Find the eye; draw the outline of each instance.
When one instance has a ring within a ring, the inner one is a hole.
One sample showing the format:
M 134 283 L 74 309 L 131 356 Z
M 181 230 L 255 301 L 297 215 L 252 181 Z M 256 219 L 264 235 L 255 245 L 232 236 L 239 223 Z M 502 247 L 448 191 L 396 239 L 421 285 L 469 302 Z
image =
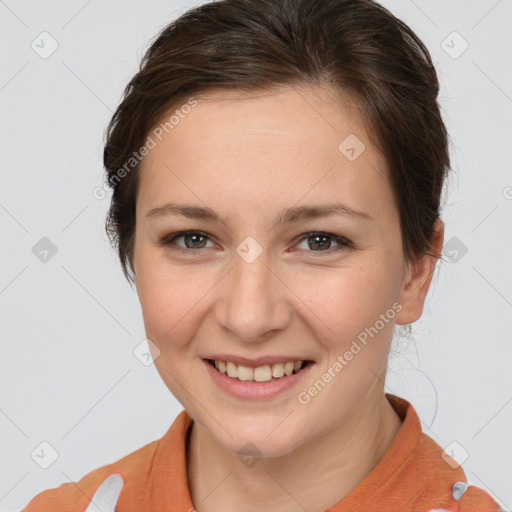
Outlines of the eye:
M 307 247 L 313 250 L 305 252 L 319 252 L 322 254 L 309 254 L 308 257 L 320 257 L 326 253 L 330 254 L 339 250 L 352 248 L 353 244 L 347 239 L 331 233 L 321 232 L 310 232 L 302 236 L 299 241 L 300 243 L 307 242 Z M 331 248 L 333 240 L 338 246 Z M 311 240 L 311 243 L 306 241 Z M 325 248 L 328 250 L 321 250 Z
M 160 245 L 168 246 L 173 250 L 183 253 L 188 253 L 199 250 L 205 247 L 205 241 L 209 238 L 207 234 L 199 231 L 185 231 L 172 234 L 165 237 L 160 241 Z M 185 244 L 184 248 L 174 242 L 179 239 L 183 239 Z
M 332 253 L 339 250 L 353 248 L 353 244 L 347 239 L 334 234 L 323 232 L 310 232 L 301 236 L 298 243 L 302 243 L 311 239 L 312 241 L 307 243 L 307 247 L 313 250 L 299 249 L 308 252 L 318 252 L 323 254 L 308 255 L 308 257 L 320 257 L 326 253 Z M 168 247 L 172 250 L 185 254 L 191 254 L 205 248 L 209 237 L 206 233 L 200 231 L 191 230 L 171 234 L 163 238 L 158 244 Z M 180 239 L 184 240 L 184 246 L 175 242 Z M 339 245 L 331 249 L 333 241 Z M 292 252 L 298 250 L 294 248 Z

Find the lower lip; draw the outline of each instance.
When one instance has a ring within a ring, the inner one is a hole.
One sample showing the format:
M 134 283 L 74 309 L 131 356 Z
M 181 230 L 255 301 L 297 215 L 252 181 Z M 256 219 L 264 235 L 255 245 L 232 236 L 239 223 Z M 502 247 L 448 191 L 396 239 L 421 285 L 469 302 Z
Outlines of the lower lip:
M 309 363 L 305 368 L 301 369 L 298 373 L 282 377 L 273 381 L 265 382 L 243 381 L 230 377 L 226 374 L 220 372 L 207 361 L 203 360 L 213 380 L 219 388 L 233 396 L 244 399 L 268 399 L 274 397 L 283 392 L 290 389 L 298 383 L 310 369 L 313 364 Z

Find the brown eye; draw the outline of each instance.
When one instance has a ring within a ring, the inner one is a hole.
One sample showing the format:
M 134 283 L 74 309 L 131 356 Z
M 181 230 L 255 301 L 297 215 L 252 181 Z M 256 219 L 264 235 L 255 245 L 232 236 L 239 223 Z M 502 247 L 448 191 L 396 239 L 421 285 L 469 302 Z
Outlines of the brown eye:
M 318 232 L 306 233 L 300 240 L 299 243 L 307 242 L 307 249 L 299 249 L 308 252 L 314 252 L 321 253 L 318 255 L 314 255 L 314 257 L 319 256 L 323 253 L 332 253 L 339 250 L 353 247 L 352 243 L 348 240 L 342 237 L 330 233 Z M 333 243 L 338 245 L 332 248 Z
M 330 233 L 320 232 L 311 232 L 303 235 L 299 241 L 299 244 L 307 241 L 307 248 L 303 248 L 298 250 L 308 253 L 320 253 L 318 254 L 308 254 L 308 256 L 315 257 L 320 257 L 326 253 L 331 254 L 339 250 L 352 248 L 353 244 L 347 239 Z M 195 251 L 209 248 L 205 245 L 210 240 L 208 234 L 198 231 L 186 231 L 172 234 L 165 237 L 161 240 L 159 244 L 167 247 L 172 250 L 186 254 L 194 254 Z M 183 238 L 183 245 L 175 242 Z M 298 249 L 293 249 L 293 253 Z M 333 248 L 333 244 L 337 244 Z
M 188 252 L 192 252 L 195 250 L 204 249 L 209 238 L 206 234 L 198 231 L 188 231 L 171 234 L 165 237 L 160 241 L 160 245 L 168 247 L 172 250 L 185 253 Z M 175 241 L 183 238 L 184 245 L 178 244 Z

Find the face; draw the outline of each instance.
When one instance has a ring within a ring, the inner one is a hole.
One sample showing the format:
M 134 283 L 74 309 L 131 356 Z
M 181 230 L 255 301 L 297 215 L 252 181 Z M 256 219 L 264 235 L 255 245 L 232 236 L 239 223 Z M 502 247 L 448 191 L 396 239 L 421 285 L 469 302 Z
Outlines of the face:
M 359 110 L 349 98 L 336 98 L 324 88 L 286 88 L 274 93 L 211 92 L 197 98 L 197 102 L 146 156 L 141 171 L 136 206 L 136 229 L 133 264 L 147 337 L 154 345 L 155 364 L 166 385 L 193 418 L 225 449 L 235 453 L 254 444 L 263 456 L 283 456 L 347 422 L 359 402 L 382 384 L 394 324 L 411 322 L 421 313 L 413 304 L 413 275 L 404 262 L 398 212 L 388 180 L 385 160 L 369 140 L 359 117 Z M 308 361 L 297 373 L 268 381 L 273 371 L 276 376 L 288 368 L 280 363 Z M 227 361 L 228 367 L 240 380 L 220 372 Z M 326 215 L 321 209 L 335 204 L 342 206 Z M 184 209 L 160 208 L 167 204 L 193 207 Z M 223 360 L 217 371 L 207 360 Z

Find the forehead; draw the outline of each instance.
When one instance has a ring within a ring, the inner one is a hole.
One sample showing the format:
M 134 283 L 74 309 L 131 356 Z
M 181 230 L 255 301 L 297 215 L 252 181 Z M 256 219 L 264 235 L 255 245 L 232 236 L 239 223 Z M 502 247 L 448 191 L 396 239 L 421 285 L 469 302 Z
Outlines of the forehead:
M 350 196 L 353 203 L 359 201 L 359 208 L 366 206 L 373 210 L 378 198 L 385 202 L 391 199 L 385 159 L 370 140 L 359 105 L 347 95 L 341 96 L 326 88 L 305 86 L 253 92 L 218 90 L 196 96 L 197 105 L 183 110 L 178 122 L 168 126 L 142 163 L 138 197 L 148 209 L 166 201 L 186 196 L 194 199 L 194 189 L 206 203 L 218 200 L 259 204 L 263 201 L 280 200 L 290 205 L 296 203 L 302 196 L 308 202 L 319 199 L 342 200 L 344 196 Z M 179 104 L 163 117 L 158 126 L 163 126 L 173 113 L 180 110 Z

